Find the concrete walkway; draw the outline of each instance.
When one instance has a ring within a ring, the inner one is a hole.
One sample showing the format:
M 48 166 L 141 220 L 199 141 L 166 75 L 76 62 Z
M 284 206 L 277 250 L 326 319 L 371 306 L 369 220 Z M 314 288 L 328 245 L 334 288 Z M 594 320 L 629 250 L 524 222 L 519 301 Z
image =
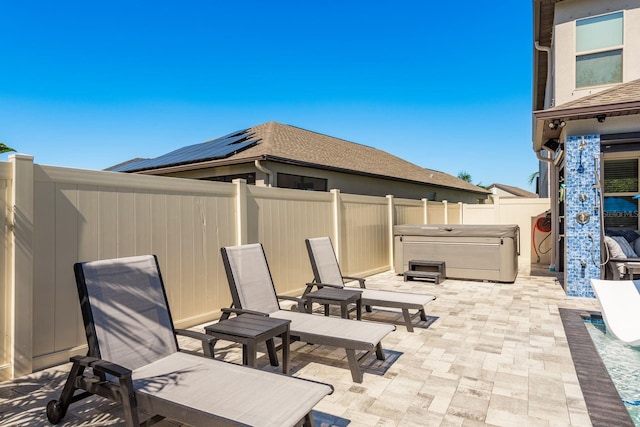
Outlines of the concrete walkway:
M 427 307 L 428 327 L 417 327 L 414 333 L 408 333 L 402 324 L 400 312 L 377 310 L 362 317 L 368 320 L 393 321 L 399 326 L 382 342 L 388 359 L 383 363 L 370 359 L 361 385 L 352 382 L 344 350 L 293 343 L 292 348 L 291 372 L 294 376 L 331 383 L 336 391 L 316 406 L 315 420 L 318 426 L 550 426 L 590 426 L 590 420 L 574 367 L 559 313 L 559 307 L 599 311 L 596 300 L 566 297 L 556 278 L 547 274 L 531 275 L 527 265 L 520 273 L 515 283 L 494 283 L 448 279 L 439 285 L 425 282 L 403 282 L 402 277 L 388 272 L 367 279 L 368 287 L 434 294 L 438 298 Z M 0 425 L 48 425 L 44 409 L 49 400 L 58 398 L 70 365 L 66 364 L 0 385 Z M 118 425 L 122 423 L 118 406 L 95 397 L 71 406 L 61 425 L 88 426 Z M 242 360 L 238 345 L 222 342 L 216 346 L 216 357 L 231 361 Z M 269 366 L 267 357 L 263 353 L 258 362 L 262 369 L 277 372 L 278 368 Z M 166 421 L 158 425 L 176 425 Z M 194 343 L 184 345 L 193 348 Z

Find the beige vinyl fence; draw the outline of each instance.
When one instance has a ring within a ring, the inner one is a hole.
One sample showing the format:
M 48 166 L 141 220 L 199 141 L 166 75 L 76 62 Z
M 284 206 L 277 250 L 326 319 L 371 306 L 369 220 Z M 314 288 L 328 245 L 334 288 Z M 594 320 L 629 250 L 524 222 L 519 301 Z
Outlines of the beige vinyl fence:
M 242 181 L 227 183 L 61 168 L 34 164 L 32 156 L 12 155 L 9 162 L 0 163 L 0 199 L 5 207 L 0 226 L 1 251 L 0 274 L 0 329 L 3 338 L 0 356 L 0 379 L 8 379 L 68 361 L 71 355 L 86 353 L 86 343 L 72 268 L 74 262 L 152 253 L 158 256 L 174 321 L 177 327 L 188 327 L 217 319 L 221 308 L 229 305 L 231 300 L 220 254 L 222 246 L 259 242 L 263 244 L 278 293 L 298 296 L 313 277 L 303 241 L 308 237 L 331 236 L 344 274 L 364 276 L 392 269 L 393 226 L 397 224 L 424 223 L 462 223 L 477 217 L 501 221 L 513 213 L 503 204 L 498 206 L 506 211 L 491 218 L 491 206 L 482 206 L 482 210 L 468 209 L 471 205 L 343 194 L 336 190 L 326 193 L 250 186 Z

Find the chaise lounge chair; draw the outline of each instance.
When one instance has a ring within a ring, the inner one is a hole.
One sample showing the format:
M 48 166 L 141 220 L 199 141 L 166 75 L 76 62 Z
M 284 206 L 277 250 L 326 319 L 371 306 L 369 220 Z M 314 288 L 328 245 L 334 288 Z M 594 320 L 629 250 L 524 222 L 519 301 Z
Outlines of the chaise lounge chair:
M 47 417 L 54 425 L 64 417 L 70 404 L 94 394 L 119 402 L 122 406 L 127 426 L 139 425 L 138 409 L 152 416 L 146 422 L 151 423 L 167 418 L 192 426 L 247 425 L 274 426 L 313 425 L 311 410 L 322 398 L 332 392 L 331 386 L 232 364 L 197 355 L 180 352 L 167 302 L 163 283 L 155 256 L 150 255 L 75 264 L 74 269 L 89 348 L 88 357 L 71 357 L 72 368 L 59 400 L 51 400 L 47 406 Z M 212 356 L 214 337 L 186 330 L 186 335 L 202 339 L 205 352 Z
M 622 280 L 609 280 L 591 279 L 591 284 L 601 307 L 602 316 L 605 322 L 606 330 L 622 341 L 632 346 L 640 346 L 640 281 Z
M 353 382 L 362 383 L 363 375 L 358 362 L 375 350 L 377 358 L 381 360 L 386 359 L 380 341 L 396 328 L 392 326 L 312 315 L 307 313 L 281 310 L 278 299 L 293 299 L 297 301 L 299 310 L 304 311 L 304 301 L 290 297 L 277 296 L 264 251 L 261 243 L 221 248 L 222 255 L 235 309 L 247 310 L 267 314 L 272 317 L 290 320 L 290 336 L 303 342 L 345 348 L 352 376 Z M 366 351 L 359 358 L 355 353 L 362 350 Z
M 330 239 L 326 237 L 319 237 L 305 240 L 314 275 L 314 283 L 308 284 L 306 292 L 311 291 L 313 286 L 320 288 L 326 286 L 345 288 L 344 281 L 358 281 L 362 290 L 361 304 L 365 306 L 367 311 L 371 312 L 371 306 L 375 306 L 401 309 L 405 325 L 408 332 L 413 332 L 413 325 L 412 320 L 419 315 L 422 321 L 427 321 L 424 306 L 437 298 L 431 295 L 369 289 L 365 288 L 365 279 L 354 277 L 342 276 L 338 262 Z M 408 309 L 414 309 L 418 312 L 411 316 Z

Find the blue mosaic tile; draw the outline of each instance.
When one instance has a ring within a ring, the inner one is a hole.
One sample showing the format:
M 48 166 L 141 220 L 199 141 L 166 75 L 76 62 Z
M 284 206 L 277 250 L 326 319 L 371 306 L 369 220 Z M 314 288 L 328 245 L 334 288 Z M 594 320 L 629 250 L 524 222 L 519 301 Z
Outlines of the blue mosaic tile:
M 589 136 L 574 136 L 568 137 L 565 143 L 565 207 L 566 279 L 565 288 L 567 295 L 581 297 L 595 297 L 590 284 L 590 278 L 600 278 L 600 217 L 597 207 L 599 194 L 595 187 L 596 181 L 595 168 L 599 169 L 600 149 L 600 138 L 598 134 Z

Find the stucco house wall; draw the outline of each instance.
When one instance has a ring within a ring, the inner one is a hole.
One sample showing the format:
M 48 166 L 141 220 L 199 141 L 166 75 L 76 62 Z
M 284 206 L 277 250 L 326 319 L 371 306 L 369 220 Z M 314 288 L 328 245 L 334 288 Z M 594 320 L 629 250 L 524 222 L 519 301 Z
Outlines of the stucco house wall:
M 327 183 L 327 190 L 338 189 L 344 193 L 377 196 L 392 195 L 396 197 L 412 199 L 421 199 L 425 198 L 429 200 L 440 201 L 446 200 L 450 202 L 478 203 L 480 199 L 487 199 L 483 194 L 474 194 L 469 192 L 441 187 L 430 187 L 425 185 L 366 176 L 343 173 L 339 172 L 279 163 L 275 162 L 263 161 L 262 165 L 274 173 L 273 186 L 276 186 L 278 173 L 284 173 L 326 179 Z M 166 175 L 176 177 L 198 179 L 205 179 L 210 177 L 249 173 L 256 173 L 256 186 L 267 186 L 268 177 L 252 164 L 241 164 L 212 168 L 178 172 Z
M 554 80 L 555 96 L 552 105 L 561 105 L 579 98 L 596 93 L 614 85 L 607 85 L 577 89 L 575 81 L 576 71 L 576 20 L 624 10 L 623 57 L 623 81 L 627 82 L 640 78 L 640 23 L 640 0 L 570 0 L 556 3 L 553 40 L 554 46 Z

